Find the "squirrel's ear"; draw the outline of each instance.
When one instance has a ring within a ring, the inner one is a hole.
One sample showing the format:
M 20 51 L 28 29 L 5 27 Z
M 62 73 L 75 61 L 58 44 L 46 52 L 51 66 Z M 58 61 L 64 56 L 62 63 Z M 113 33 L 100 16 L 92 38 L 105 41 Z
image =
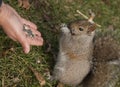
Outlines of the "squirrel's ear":
M 95 30 L 96 29 L 96 25 L 94 24 L 88 27 L 88 32 L 91 32 Z

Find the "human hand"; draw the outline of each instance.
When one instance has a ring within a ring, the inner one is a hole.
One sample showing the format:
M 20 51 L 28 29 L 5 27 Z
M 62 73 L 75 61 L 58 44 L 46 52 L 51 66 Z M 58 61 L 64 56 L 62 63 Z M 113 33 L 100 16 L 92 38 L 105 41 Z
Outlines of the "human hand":
M 0 9 L 1 10 L 0 13 L 0 24 L 3 28 L 4 31 L 12 40 L 17 41 L 21 44 L 25 53 L 28 53 L 30 50 L 30 45 L 41 46 L 43 45 L 43 38 L 41 37 L 41 33 L 37 30 L 37 26 L 33 23 L 24 19 L 18 15 L 18 14 L 13 8 L 6 4 L 2 3 L 2 5 Z M 34 37 L 30 37 L 25 34 L 27 33 L 23 30 L 23 26 L 25 25 L 29 26 L 30 30 L 32 33 L 33 35 L 34 33 Z

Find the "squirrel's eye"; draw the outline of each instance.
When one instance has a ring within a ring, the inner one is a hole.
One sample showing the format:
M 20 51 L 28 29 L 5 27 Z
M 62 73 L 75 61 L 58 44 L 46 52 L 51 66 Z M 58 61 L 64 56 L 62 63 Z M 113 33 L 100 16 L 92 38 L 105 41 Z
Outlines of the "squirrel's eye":
M 83 29 L 81 28 L 78 29 L 81 31 L 83 31 Z

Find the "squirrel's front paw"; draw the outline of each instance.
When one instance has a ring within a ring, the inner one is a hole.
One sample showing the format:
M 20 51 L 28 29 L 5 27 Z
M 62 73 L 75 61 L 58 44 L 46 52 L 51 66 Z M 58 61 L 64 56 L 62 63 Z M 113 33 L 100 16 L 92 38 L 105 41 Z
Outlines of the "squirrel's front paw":
M 62 28 L 63 27 L 67 27 L 67 24 L 63 23 L 59 26 Z
M 64 33 L 69 33 L 70 31 L 67 26 L 67 24 L 63 23 L 60 25 L 60 30 Z

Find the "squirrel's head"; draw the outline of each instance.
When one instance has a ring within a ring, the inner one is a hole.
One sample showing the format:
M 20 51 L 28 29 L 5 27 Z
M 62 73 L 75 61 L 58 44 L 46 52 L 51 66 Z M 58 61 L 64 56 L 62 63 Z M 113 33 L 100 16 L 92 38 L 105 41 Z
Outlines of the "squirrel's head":
M 71 22 L 68 26 L 68 27 L 70 30 L 71 35 L 76 35 L 74 36 L 79 35 L 86 35 L 84 34 L 88 35 L 92 35 L 93 33 L 94 31 L 95 33 L 96 25 L 93 23 L 88 22 L 90 21 L 84 20 L 76 20 L 78 21 Z

